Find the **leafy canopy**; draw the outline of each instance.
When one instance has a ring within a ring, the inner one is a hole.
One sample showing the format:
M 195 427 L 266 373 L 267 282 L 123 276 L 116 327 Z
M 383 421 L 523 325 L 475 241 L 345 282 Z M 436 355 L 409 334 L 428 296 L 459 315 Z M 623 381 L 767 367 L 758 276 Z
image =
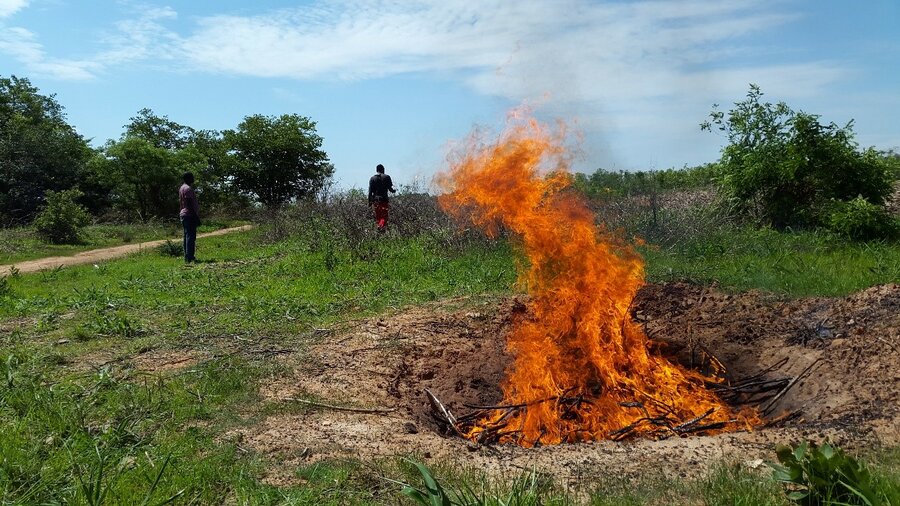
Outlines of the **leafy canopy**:
M 49 190 L 59 191 L 74 187 L 87 178 L 83 173 L 92 152 L 85 139 L 75 132 L 74 128 L 66 122 L 63 108 L 52 95 L 44 96 L 26 79 L 13 77 L 0 79 L 0 226 L 30 221 L 44 202 L 44 194 Z
M 237 130 L 224 131 L 224 141 L 236 160 L 234 171 L 234 183 L 241 191 L 254 195 L 265 207 L 276 207 L 292 199 L 311 196 L 323 187 L 333 174 L 334 168 L 322 146 L 323 140 L 316 132 L 316 123 L 309 118 L 295 114 L 277 116 L 249 115 L 238 125 Z
M 763 94 L 758 85 L 751 85 L 747 97 L 726 114 L 715 105 L 708 121 L 700 125 L 702 129 L 711 131 L 714 127 L 727 135 L 728 145 L 723 149 L 719 169 L 719 183 L 724 195 L 733 201 L 739 211 L 759 224 L 783 228 L 790 226 L 815 226 L 824 222 L 827 205 L 833 201 L 848 201 L 859 196 L 875 205 L 881 204 L 890 191 L 890 179 L 884 158 L 871 149 L 863 151 L 857 150 L 851 121 L 842 128 L 833 123 L 823 125 L 817 115 L 794 111 L 783 102 L 774 104 L 760 101 Z

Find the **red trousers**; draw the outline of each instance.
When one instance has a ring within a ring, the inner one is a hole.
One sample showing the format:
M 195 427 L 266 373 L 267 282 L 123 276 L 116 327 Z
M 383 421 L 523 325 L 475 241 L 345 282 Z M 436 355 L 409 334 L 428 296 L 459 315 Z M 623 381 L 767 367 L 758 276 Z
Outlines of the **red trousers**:
M 389 209 L 389 203 L 385 202 L 373 202 L 375 221 L 377 226 L 379 230 L 385 229 L 387 225 Z

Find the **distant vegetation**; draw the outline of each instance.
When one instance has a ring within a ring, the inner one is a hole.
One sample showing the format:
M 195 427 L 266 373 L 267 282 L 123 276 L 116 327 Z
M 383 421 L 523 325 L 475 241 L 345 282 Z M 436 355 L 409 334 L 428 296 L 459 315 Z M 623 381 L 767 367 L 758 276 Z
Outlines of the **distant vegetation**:
M 615 171 L 600 169 L 589 175 L 577 172 L 574 177 L 574 186 L 591 198 L 601 198 L 613 196 L 626 196 L 646 194 L 669 190 L 693 189 L 714 186 L 717 167 L 714 163 L 699 166 L 676 169 L 672 168 L 663 170 L 637 171 Z
M 66 122 L 64 110 L 52 95 L 44 96 L 26 78 L 0 78 L 0 226 L 29 225 L 51 202 L 47 197 L 70 190 L 78 193 L 67 193 L 93 217 L 126 221 L 146 221 L 154 218 L 176 216 L 178 203 L 175 195 L 182 173 L 190 171 L 196 174 L 204 210 L 233 208 L 244 209 L 257 203 L 273 207 L 314 193 L 327 185 L 334 169 L 322 147 L 323 140 L 316 132 L 316 123 L 309 118 L 295 114 L 272 116 L 254 115 L 246 117 L 236 129 L 223 131 L 198 130 L 158 115 L 149 109 L 142 109 L 128 122 L 120 139 L 107 141 L 101 148 L 94 148 Z M 54 232 L 53 241 L 74 241 L 78 234 L 70 231 L 62 235 Z

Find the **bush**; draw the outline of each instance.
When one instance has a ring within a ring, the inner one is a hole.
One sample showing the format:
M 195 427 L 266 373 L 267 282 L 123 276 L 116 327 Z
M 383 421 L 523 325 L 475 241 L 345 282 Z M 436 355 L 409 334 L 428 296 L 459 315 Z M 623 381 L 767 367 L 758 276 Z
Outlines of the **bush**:
M 56 244 L 73 244 L 78 242 L 81 228 L 90 223 L 90 216 L 86 209 L 75 201 L 83 195 L 77 188 L 58 192 L 47 191 L 45 195 L 46 205 L 33 222 L 36 231 L 44 240 Z
M 157 247 L 157 251 L 160 255 L 164 256 L 175 257 L 180 257 L 184 255 L 184 247 L 183 243 L 178 243 L 168 239 L 163 243 L 159 244 Z
M 900 232 L 900 224 L 897 219 L 891 216 L 883 207 L 871 203 L 860 196 L 852 200 L 844 202 L 836 200 L 830 207 L 826 224 L 827 228 L 841 235 L 857 240 L 891 239 L 897 237 Z
M 773 477 L 787 487 L 788 499 L 802 505 L 838 504 L 881 505 L 881 498 L 873 489 L 871 476 L 867 468 L 853 458 L 847 455 L 840 449 L 827 444 L 818 446 L 804 442 L 792 447 L 780 445 L 775 449 L 780 464 L 769 464 L 773 469 Z
M 847 201 L 859 196 L 874 204 L 881 204 L 891 191 L 891 179 L 888 158 L 872 150 L 859 151 L 853 139 L 852 121 L 842 128 L 834 124 L 821 124 L 817 115 L 793 111 L 783 102 L 775 104 L 761 102 L 762 93 L 758 86 L 752 85 L 746 98 L 726 114 L 714 108 L 709 120 L 700 127 L 711 131 L 713 126 L 726 133 L 729 143 L 723 150 L 719 168 L 718 180 L 723 196 L 732 201 L 738 211 L 754 220 L 758 225 L 770 225 L 778 229 L 794 226 L 806 227 L 823 225 L 823 210 L 832 200 Z

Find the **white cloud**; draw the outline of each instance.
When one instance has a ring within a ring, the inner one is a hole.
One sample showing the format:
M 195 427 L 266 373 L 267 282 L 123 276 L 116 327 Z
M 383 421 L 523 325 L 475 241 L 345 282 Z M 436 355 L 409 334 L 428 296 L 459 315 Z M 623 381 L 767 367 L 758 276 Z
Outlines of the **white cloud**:
M 96 62 L 81 60 L 70 60 L 50 58 L 46 54 L 42 45 L 38 42 L 34 33 L 24 28 L 18 27 L 12 27 L 8 28 L 0 26 L 0 52 L 8 54 L 25 65 L 30 74 L 46 76 L 69 80 L 80 80 L 91 79 L 99 66 Z
M 22 9 L 28 5 L 29 0 L 0 0 L 0 19 L 10 16 L 16 12 Z
M 48 56 L 45 49 L 34 32 L 21 27 L 6 27 L 0 24 L 0 52 L 10 55 L 24 65 L 30 75 L 45 76 L 63 80 L 91 80 L 110 66 L 130 62 L 162 57 L 164 48 L 171 47 L 173 41 L 178 38 L 163 26 L 162 21 L 177 17 L 176 11 L 166 7 L 138 7 L 135 17 L 115 23 L 116 31 L 102 41 L 107 48 L 84 59 L 60 58 Z M 28 3 L 26 1 L 0 0 L 0 15 L 5 7 L 9 9 L 20 8 Z
M 798 17 L 775 0 L 724 0 L 717 2 L 694 0 L 643 0 L 624 2 L 517 0 L 484 0 L 476 3 L 468 0 L 322 0 L 312 6 L 249 16 L 219 15 L 200 19 L 197 29 L 180 41 L 180 50 L 194 68 L 229 74 L 309 80 L 357 80 L 408 73 L 429 73 L 462 80 L 478 93 L 503 97 L 515 102 L 526 100 L 542 102 L 547 113 L 582 118 L 581 126 L 596 132 L 626 132 L 640 136 L 660 133 L 663 126 L 682 121 L 682 129 L 693 129 L 705 116 L 712 102 L 740 98 L 752 81 L 771 94 L 786 99 L 815 95 L 846 74 L 839 64 L 827 61 L 767 62 L 765 49 L 752 45 L 753 37 L 790 23 Z
M 749 82 L 759 83 L 768 94 L 785 100 L 816 95 L 847 74 L 838 63 L 827 61 L 798 61 L 772 54 L 759 37 L 798 18 L 790 2 L 775 0 L 641 0 L 619 1 L 579 0 L 481 0 L 315 0 L 307 6 L 270 11 L 252 15 L 220 14 L 192 19 L 193 26 L 180 34 L 169 27 L 178 14 L 169 7 L 136 7 L 130 19 L 119 22 L 101 42 L 103 49 L 80 61 L 48 57 L 33 33 L 23 29 L 8 29 L 0 34 L 0 50 L 11 54 L 33 71 L 65 79 L 87 79 L 119 64 L 165 62 L 167 69 L 298 80 L 360 80 L 411 73 L 433 75 L 463 82 L 477 93 L 505 98 L 512 102 L 537 101 L 548 114 L 578 118 L 582 127 L 598 134 L 596 144 L 606 151 L 606 135 L 654 142 L 650 136 L 692 128 L 705 117 L 712 102 L 727 102 L 743 96 Z M 0 14 L 17 10 L 28 2 L 0 0 Z

